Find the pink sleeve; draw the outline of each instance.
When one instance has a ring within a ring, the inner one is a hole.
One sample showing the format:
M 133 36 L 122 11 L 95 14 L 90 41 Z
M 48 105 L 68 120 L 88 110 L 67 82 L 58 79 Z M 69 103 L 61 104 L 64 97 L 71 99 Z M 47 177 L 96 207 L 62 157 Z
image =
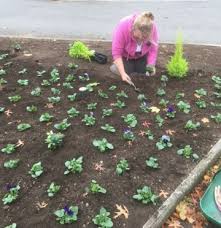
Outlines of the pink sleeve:
M 151 65 L 155 65 L 156 63 L 158 51 L 158 39 L 159 39 L 158 35 L 158 31 L 157 27 L 155 23 L 153 23 L 153 28 L 151 36 L 151 44 L 149 52 L 147 56 L 147 64 Z
M 115 29 L 113 34 L 112 43 L 112 52 L 113 60 L 115 60 L 120 57 L 122 57 L 123 52 L 125 44 L 124 29 L 124 23 L 122 22 L 120 22 Z

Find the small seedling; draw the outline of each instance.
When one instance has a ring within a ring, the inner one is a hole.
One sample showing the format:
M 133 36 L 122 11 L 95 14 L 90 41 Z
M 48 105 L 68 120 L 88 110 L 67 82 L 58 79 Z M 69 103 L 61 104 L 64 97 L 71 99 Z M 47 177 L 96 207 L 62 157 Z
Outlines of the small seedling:
M 158 96 L 164 96 L 166 93 L 164 89 L 162 88 L 158 88 L 157 93 Z
M 98 148 L 100 152 L 105 152 L 105 151 L 114 149 L 114 146 L 110 143 L 108 142 L 106 138 L 101 138 L 103 139 L 97 139 L 93 140 L 93 145 Z
M 195 90 L 195 93 L 201 97 L 202 96 L 207 96 L 207 91 L 205 89 L 201 88 L 202 89 Z
M 164 125 L 164 120 L 158 113 L 155 117 L 155 122 L 159 125 L 157 126 L 162 127 L 163 123 Z
M 191 158 L 191 157 L 195 160 L 197 160 L 199 157 L 197 154 L 193 153 L 192 149 L 190 145 L 186 145 L 183 149 L 179 149 L 177 152 L 178 155 L 181 155 L 185 157 L 186 158 Z
M 73 160 L 67 161 L 66 160 L 65 165 L 67 169 L 68 170 L 65 170 L 64 174 L 66 175 L 70 173 L 81 173 L 83 170 L 82 165 L 83 161 L 83 157 L 81 155 L 80 157 L 76 159 L 76 158 L 71 159 Z
M 123 138 L 128 141 L 134 141 L 136 138 L 134 134 L 131 130 L 132 129 L 127 128 L 129 129 L 125 129 L 123 133 Z
M 5 194 L 2 200 L 4 205 L 9 204 L 10 204 L 15 201 L 18 197 L 19 192 L 20 188 L 19 184 L 15 186 L 10 186 L 9 184 L 7 187 L 8 191 L 9 192 Z
M 121 116 L 126 124 L 131 127 L 132 127 L 132 128 L 136 126 L 138 122 L 134 114 L 128 114 L 125 116 Z
M 148 103 L 144 101 L 142 102 L 141 102 L 140 106 L 139 106 L 142 112 L 146 113 L 150 112 L 150 108 L 148 104 L 146 104 Z
M 64 82 L 63 85 L 64 88 L 67 89 L 73 89 L 73 87 L 71 83 L 72 82 Z
M 217 113 L 217 115 L 212 115 L 210 116 L 212 120 L 213 119 L 216 123 L 221 123 L 221 113 Z
M 104 124 L 106 125 L 101 126 L 101 129 L 112 133 L 116 132 L 115 128 L 109 124 Z
M 155 169 L 159 168 L 158 159 L 154 157 L 150 157 L 146 160 L 146 164 L 147 166 L 152 168 Z
M 124 98 L 128 98 L 128 96 L 122 89 L 122 91 L 116 94 L 116 96 L 118 99 L 123 97 Z
M 41 94 L 41 88 L 40 87 L 36 87 L 35 89 L 31 91 L 31 95 L 34 96 L 39 97 Z
M 125 102 L 118 100 L 117 101 L 117 102 L 112 105 L 115 107 L 122 108 L 126 107 L 126 106 Z
M 108 212 L 105 208 L 101 207 L 99 214 L 98 214 L 92 219 L 93 223 L 99 227 L 100 228 L 111 228 L 113 227 L 113 223 L 110 217 L 108 216 L 110 216 L 110 212 Z
M 13 159 L 15 160 L 11 160 L 4 162 L 4 167 L 9 169 L 13 169 L 17 168 L 18 165 L 20 160 L 18 159 Z
M 29 84 L 29 80 L 27 79 L 20 79 L 16 82 L 20 85 L 23 86 L 27 86 Z
M 41 84 L 42 86 L 47 87 L 51 86 L 51 83 L 47 80 L 44 79 Z
M 142 101 L 146 101 L 147 99 L 145 95 L 143 94 L 139 94 L 137 97 L 138 100 L 142 102 Z
M 67 118 L 63 120 L 59 123 L 54 125 L 54 129 L 55 128 L 60 131 L 64 131 L 68 129 L 66 128 L 69 128 L 71 125 L 71 123 L 68 123 L 68 119 Z
M 56 97 L 48 97 L 48 101 L 53 104 L 56 104 L 60 102 L 61 98 L 58 96 Z
M 98 91 L 98 95 L 103 98 L 105 99 L 109 98 L 108 94 L 104 92 L 102 91 L 104 90 L 99 89 Z
M 116 172 L 118 175 L 123 175 L 126 171 L 130 170 L 129 165 L 127 160 L 123 159 L 121 160 L 117 163 Z
M 51 122 L 51 121 L 54 117 L 55 116 L 48 114 L 50 113 L 44 113 L 40 116 L 39 121 L 42 122 Z
M 51 83 L 55 83 L 59 81 L 60 80 L 59 71 L 55 68 L 51 70 L 53 71 L 50 72 L 50 81 Z
M 202 109 L 205 109 L 206 107 L 206 102 L 203 100 L 199 100 L 195 102 L 198 107 Z
M 77 109 L 73 107 L 71 108 L 67 111 L 67 115 L 68 114 L 70 118 L 77 117 L 78 116 L 80 112 L 76 110 Z
M 137 194 L 133 195 L 133 199 L 135 199 L 142 202 L 143 204 L 154 203 L 152 204 L 156 205 L 156 201 L 158 198 L 158 196 L 153 193 L 150 187 L 146 186 L 145 186 L 141 189 L 137 189 Z
M 54 150 L 59 147 L 62 143 L 63 141 L 64 135 L 60 133 L 53 133 L 53 131 L 49 131 L 51 132 L 47 132 L 47 138 L 45 139 L 45 143 L 48 144 L 48 149 L 53 150 Z
M 3 148 L 1 150 L 2 153 L 11 154 L 14 152 L 15 152 L 16 148 L 16 145 L 14 144 L 8 144 Z
M 72 82 L 76 80 L 74 75 L 70 74 L 65 78 L 66 83 L 67 82 Z
M 52 182 L 47 190 L 48 196 L 50 197 L 54 197 L 56 193 L 60 190 L 60 185 L 57 185 L 53 182 Z
M 27 69 L 25 68 L 22 69 L 22 70 L 17 73 L 21 75 L 22 75 L 27 73 Z
M 27 123 L 22 123 L 17 126 L 17 130 L 21 132 L 27 130 L 31 128 L 31 125 Z
M 153 140 L 154 138 L 154 136 L 152 132 L 150 131 L 152 130 L 147 130 L 145 133 L 145 134 L 149 140 Z
M 87 109 L 90 110 L 95 110 L 97 106 L 97 103 L 89 103 L 91 104 L 87 104 Z
M 29 106 L 27 106 L 26 109 L 26 111 L 33 113 L 33 112 L 37 112 L 37 107 L 33 105 Z
M 176 100 L 183 98 L 184 98 L 185 94 L 182 92 L 176 92 L 176 98 L 175 96 Z
M 184 128 L 188 130 L 187 131 L 197 130 L 201 125 L 200 122 L 195 123 L 194 124 L 192 120 L 188 120 Z
M 169 101 L 164 99 L 165 98 L 162 98 L 159 103 L 159 105 L 163 106 L 161 107 L 166 107 L 168 105 Z
M 170 140 L 170 137 L 166 135 L 163 135 L 160 139 L 160 141 L 156 143 L 156 146 L 158 150 L 162 150 L 166 148 L 172 147 L 172 144 Z
M 51 88 L 51 90 L 52 94 L 56 96 L 56 95 L 60 95 L 61 93 L 61 91 L 59 89 L 55 88 Z
M 179 101 L 177 104 L 178 109 L 183 112 L 187 114 L 191 111 L 191 108 L 189 103 L 187 102 Z
M 90 115 L 85 114 L 83 120 L 82 118 L 82 122 L 84 122 L 86 126 L 91 126 L 95 125 L 96 121 L 96 119 L 91 111 Z
M 15 103 L 21 100 L 21 96 L 19 95 L 16 95 L 8 97 L 9 101 Z
M 68 68 L 73 69 L 77 69 L 78 67 L 78 65 L 74 63 L 69 63 L 68 66 Z
M 103 112 L 102 117 L 103 118 L 109 116 L 111 116 L 113 114 L 113 110 L 112 109 L 108 109 L 104 108 L 103 110 L 102 108 L 102 114 Z
M 36 71 L 37 75 L 37 77 L 41 77 L 47 72 L 44 70 L 40 71 Z
M 42 168 L 41 162 L 38 162 L 34 164 L 33 165 L 30 171 L 29 172 L 33 178 L 37 178 L 42 175 L 43 171 L 43 166 Z
M 70 101 L 75 101 L 76 99 L 77 93 L 75 93 L 67 96 Z
M 118 87 L 115 85 L 111 85 L 108 89 L 108 90 L 113 91 Z
M 101 186 L 94 180 L 91 181 L 91 182 L 88 190 L 92 193 L 101 193 L 105 194 L 107 192 L 106 189 Z

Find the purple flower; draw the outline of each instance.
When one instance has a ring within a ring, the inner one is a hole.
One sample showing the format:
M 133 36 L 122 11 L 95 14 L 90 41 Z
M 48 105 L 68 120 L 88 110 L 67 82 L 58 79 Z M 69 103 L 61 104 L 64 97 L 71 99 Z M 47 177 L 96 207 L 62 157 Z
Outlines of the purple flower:
M 74 212 L 66 205 L 64 208 L 65 213 L 69 216 L 73 216 L 74 214 Z
M 131 129 L 130 128 L 126 128 L 125 130 L 124 128 L 124 133 L 130 133 L 131 131 Z
M 167 109 L 167 112 L 171 113 L 175 111 L 174 107 L 171 105 L 169 105 Z
M 165 143 L 171 142 L 170 141 L 170 137 L 166 135 L 163 135 L 161 138 L 161 140 Z

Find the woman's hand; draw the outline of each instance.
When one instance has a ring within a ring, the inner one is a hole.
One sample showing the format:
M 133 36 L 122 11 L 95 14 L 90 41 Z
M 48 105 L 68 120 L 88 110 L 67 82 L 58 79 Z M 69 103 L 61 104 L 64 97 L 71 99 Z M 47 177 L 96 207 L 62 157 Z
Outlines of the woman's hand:
M 132 83 L 130 82 L 132 82 L 130 77 L 127 73 L 123 73 L 121 76 L 122 80 L 130 84 Z
M 147 65 L 146 68 L 146 76 L 154 76 L 156 73 L 156 69 L 154 65 Z

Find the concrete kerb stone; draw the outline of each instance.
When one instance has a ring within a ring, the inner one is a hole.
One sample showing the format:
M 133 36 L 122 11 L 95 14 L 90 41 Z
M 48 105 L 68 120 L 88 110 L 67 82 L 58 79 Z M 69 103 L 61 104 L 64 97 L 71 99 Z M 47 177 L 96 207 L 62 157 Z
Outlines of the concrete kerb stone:
M 175 209 L 178 204 L 193 188 L 201 179 L 205 173 L 221 156 L 221 138 L 211 149 L 208 153 L 205 158 L 201 160 L 188 176 L 175 190 L 170 196 L 154 214 L 150 218 L 143 226 L 143 228 L 160 228 L 163 224 L 168 218 Z

